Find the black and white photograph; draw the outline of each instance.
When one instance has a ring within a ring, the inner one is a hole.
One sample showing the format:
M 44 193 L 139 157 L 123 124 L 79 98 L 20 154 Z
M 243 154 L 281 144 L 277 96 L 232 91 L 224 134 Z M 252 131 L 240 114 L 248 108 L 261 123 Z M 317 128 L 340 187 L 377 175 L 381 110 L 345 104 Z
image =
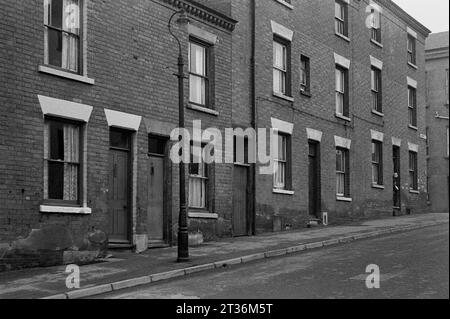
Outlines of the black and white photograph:
M 283 311 L 299 311 L 299 300 L 449 300 L 449 0 L 0 0 L 0 299 L 4 301 L 55 299 L 142 300 L 160 310 L 157 318 L 292 318 L 279 315 Z

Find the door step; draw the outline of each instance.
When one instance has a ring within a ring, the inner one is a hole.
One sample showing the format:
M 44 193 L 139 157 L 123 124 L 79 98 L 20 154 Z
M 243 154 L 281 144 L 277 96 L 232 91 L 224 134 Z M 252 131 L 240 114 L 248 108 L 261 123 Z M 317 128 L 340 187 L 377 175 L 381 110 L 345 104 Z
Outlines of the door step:
M 307 223 L 307 227 L 309 228 L 316 227 L 322 225 L 322 220 L 320 219 L 314 218 L 310 218 L 308 222 Z
M 109 243 L 108 244 L 108 248 L 111 249 L 132 249 L 134 246 L 128 242 L 127 243 L 121 242 L 111 242 Z
M 171 246 L 169 245 L 163 241 L 150 241 L 149 239 L 148 243 L 148 247 L 149 249 L 162 248 L 166 248 Z

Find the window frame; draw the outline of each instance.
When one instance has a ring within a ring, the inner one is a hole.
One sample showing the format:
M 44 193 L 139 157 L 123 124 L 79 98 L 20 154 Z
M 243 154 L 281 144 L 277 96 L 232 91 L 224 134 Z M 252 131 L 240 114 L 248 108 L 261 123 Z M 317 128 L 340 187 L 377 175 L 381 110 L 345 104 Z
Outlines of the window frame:
M 382 186 L 384 185 L 383 174 L 383 145 L 382 141 L 372 140 L 372 184 L 378 186 Z M 375 180 L 374 171 L 375 168 L 377 172 L 377 180 Z
M 188 63 L 189 89 L 190 87 L 190 76 L 201 78 L 205 81 L 205 104 L 198 103 L 191 100 L 190 89 L 189 90 L 189 103 L 203 108 L 214 109 L 214 96 L 213 92 L 214 88 L 214 83 L 213 79 L 214 73 L 214 56 L 213 49 L 214 45 L 211 44 L 191 35 L 189 38 Z M 205 69 L 205 75 L 198 74 L 191 71 L 191 43 L 201 47 L 205 50 L 205 55 L 204 59 L 205 63 L 204 67 Z
M 407 36 L 407 59 L 408 63 L 413 65 L 416 66 L 417 59 L 416 44 L 417 39 L 413 36 L 413 35 L 409 34 Z
M 377 112 L 381 114 L 383 114 L 382 92 L 382 70 L 372 65 L 371 68 L 371 81 L 372 103 L 372 110 Z M 375 88 L 374 86 L 375 83 Z
M 371 29 L 371 40 L 377 42 L 375 43 L 381 44 L 382 38 L 381 22 L 382 18 L 382 13 L 372 8 L 372 10 L 371 14 L 378 16 L 375 18 L 378 19 L 378 27 L 377 29 L 375 24 L 375 26 L 373 25 Z
M 78 18 L 79 26 L 79 30 L 78 34 L 65 30 L 62 25 L 60 28 L 50 25 L 50 13 L 47 9 L 46 4 L 55 0 L 44 0 L 44 20 L 43 24 L 44 28 L 44 65 L 47 67 L 65 72 L 76 75 L 82 76 L 85 74 L 84 67 L 84 56 L 85 38 L 84 29 L 85 11 L 84 9 L 86 0 L 78 0 L 79 14 Z M 62 35 L 64 33 L 68 34 L 71 37 L 76 37 L 78 42 L 77 63 L 77 71 L 74 71 L 68 68 L 64 68 L 61 66 L 50 64 L 49 49 L 49 30 L 55 31 Z M 64 19 L 64 14 L 62 13 L 61 19 Z
M 337 197 L 350 198 L 351 194 L 350 189 L 350 150 L 346 148 L 336 147 L 335 152 L 336 156 L 335 160 L 336 160 L 335 174 L 336 188 L 335 192 Z M 339 194 L 338 183 L 338 177 L 343 175 L 344 179 L 344 192 Z M 338 165 L 338 155 L 340 151 L 342 166 L 343 170 L 338 170 L 337 163 Z
M 310 65 L 310 59 L 309 57 L 302 54 L 300 57 L 300 92 L 309 95 L 311 92 L 311 86 Z M 303 74 L 306 79 L 306 83 L 303 83 Z M 304 63 L 304 67 L 303 69 L 303 65 Z
M 418 127 L 417 116 L 417 89 L 412 86 L 408 85 L 408 110 L 409 126 L 416 128 Z M 411 93 L 413 94 L 411 97 Z
M 341 0 L 335 0 L 335 15 L 334 19 L 335 23 L 335 33 L 338 35 L 348 38 L 349 34 L 348 29 L 348 12 L 349 12 L 347 3 Z M 340 16 L 336 16 L 336 6 L 339 5 L 340 9 Z M 342 27 L 343 31 L 344 32 L 339 32 L 339 27 Z
M 44 188 L 48 189 L 44 193 L 42 204 L 46 205 L 68 207 L 80 207 L 83 202 L 83 184 L 84 156 L 84 123 L 78 121 L 61 118 L 50 116 L 45 116 L 44 121 L 44 129 L 46 132 L 44 144 L 46 143 L 46 152 L 43 159 L 45 167 L 43 171 L 47 174 L 44 177 Z M 77 178 L 77 199 L 73 200 L 55 199 L 49 198 L 49 171 L 48 164 L 49 162 L 76 165 L 78 169 Z M 51 153 L 51 135 L 50 126 L 52 122 L 56 123 L 72 125 L 78 127 L 78 163 L 58 160 L 50 159 Z M 45 194 L 47 194 L 47 198 L 45 198 Z
M 418 185 L 418 153 L 410 150 L 409 153 L 409 186 L 411 191 L 417 191 L 419 190 Z M 412 181 L 412 186 L 411 184 Z
M 191 194 L 190 183 L 189 181 L 188 195 L 188 207 L 193 210 L 209 211 L 209 207 L 210 191 L 209 187 L 210 179 L 210 165 L 204 162 L 203 158 L 203 154 L 206 144 L 201 144 L 201 150 L 202 154 L 201 163 L 193 163 L 193 148 L 194 146 L 192 142 L 190 145 L 190 162 L 188 166 L 188 176 L 190 181 L 192 179 L 201 180 L 204 185 L 205 192 L 204 197 L 204 207 L 191 206 Z M 202 175 L 196 174 L 191 174 L 191 168 L 194 164 L 199 166 L 199 172 L 202 171 Z
M 273 178 L 273 189 L 277 191 L 292 191 L 292 150 L 292 146 L 291 135 L 280 131 L 276 131 L 276 136 L 285 139 L 284 146 L 284 154 L 285 160 L 280 159 L 277 149 L 277 151 L 273 158 L 274 164 L 274 169 L 275 171 L 275 167 L 278 167 L 279 163 L 283 163 L 285 167 L 284 172 L 284 185 L 279 187 L 276 183 L 276 175 L 274 171 Z
M 336 114 L 340 116 L 349 117 L 349 70 L 346 68 L 336 63 L 335 68 L 335 82 L 337 78 L 336 73 L 336 72 L 340 72 L 343 78 L 343 92 L 338 90 L 338 84 L 336 81 L 335 86 L 335 110 Z M 342 107 L 342 111 L 341 113 L 338 109 L 338 102 L 337 104 L 338 98 L 337 100 L 338 95 L 342 96 L 343 102 Z
M 272 89 L 274 94 L 282 95 L 292 97 L 292 92 L 291 79 L 292 75 L 291 68 L 291 41 L 288 40 L 274 34 L 273 37 L 273 59 L 272 66 L 273 80 Z M 284 59 L 285 69 L 280 68 L 275 65 L 275 45 L 277 44 L 284 48 L 283 52 L 284 54 Z M 275 90 L 275 72 L 280 72 L 284 77 L 284 92 L 281 91 L 279 92 Z

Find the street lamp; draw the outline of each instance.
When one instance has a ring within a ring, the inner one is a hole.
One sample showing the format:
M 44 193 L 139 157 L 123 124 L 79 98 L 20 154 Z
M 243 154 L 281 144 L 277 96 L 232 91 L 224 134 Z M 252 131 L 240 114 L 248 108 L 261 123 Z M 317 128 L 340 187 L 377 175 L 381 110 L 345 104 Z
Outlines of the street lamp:
M 185 164 L 182 159 L 179 164 L 179 176 L 180 206 L 178 226 L 178 255 L 177 262 L 185 262 L 189 261 L 189 251 L 187 217 L 186 191 L 185 188 Z M 179 103 L 179 127 L 181 131 L 184 127 L 184 62 L 181 43 L 177 36 L 172 32 L 172 21 L 176 15 L 178 15 L 177 24 L 182 25 L 188 24 L 189 20 L 184 10 L 182 9 L 172 15 L 169 20 L 168 26 L 169 32 L 177 42 L 179 47 L 178 66 L 178 74 L 175 75 L 178 77 Z

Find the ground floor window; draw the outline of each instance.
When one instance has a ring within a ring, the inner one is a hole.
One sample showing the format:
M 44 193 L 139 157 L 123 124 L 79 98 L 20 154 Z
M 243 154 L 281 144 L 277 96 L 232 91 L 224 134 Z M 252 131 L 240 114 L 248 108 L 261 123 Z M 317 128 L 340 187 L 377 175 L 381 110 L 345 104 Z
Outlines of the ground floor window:
M 410 185 L 410 189 L 413 190 L 417 191 L 418 189 L 418 172 L 417 157 L 417 153 L 410 150 L 409 155 L 409 173 Z
M 208 188 L 208 166 L 203 160 L 201 154 L 197 154 L 194 150 L 194 146 L 191 144 L 191 160 L 189 166 L 189 208 L 205 209 L 207 208 Z
M 45 173 L 44 184 L 44 199 L 49 200 L 63 202 L 70 204 L 78 204 L 79 200 L 80 168 L 81 151 L 80 142 L 81 128 L 80 124 L 51 119 L 47 119 L 45 123 L 45 164 L 44 169 Z
M 349 175 L 349 149 L 337 148 L 336 151 L 336 192 L 337 196 L 344 197 L 350 197 L 349 184 L 349 180 L 350 182 Z
M 372 183 L 375 185 L 383 185 L 383 162 L 382 147 L 382 143 L 378 141 L 372 141 Z

